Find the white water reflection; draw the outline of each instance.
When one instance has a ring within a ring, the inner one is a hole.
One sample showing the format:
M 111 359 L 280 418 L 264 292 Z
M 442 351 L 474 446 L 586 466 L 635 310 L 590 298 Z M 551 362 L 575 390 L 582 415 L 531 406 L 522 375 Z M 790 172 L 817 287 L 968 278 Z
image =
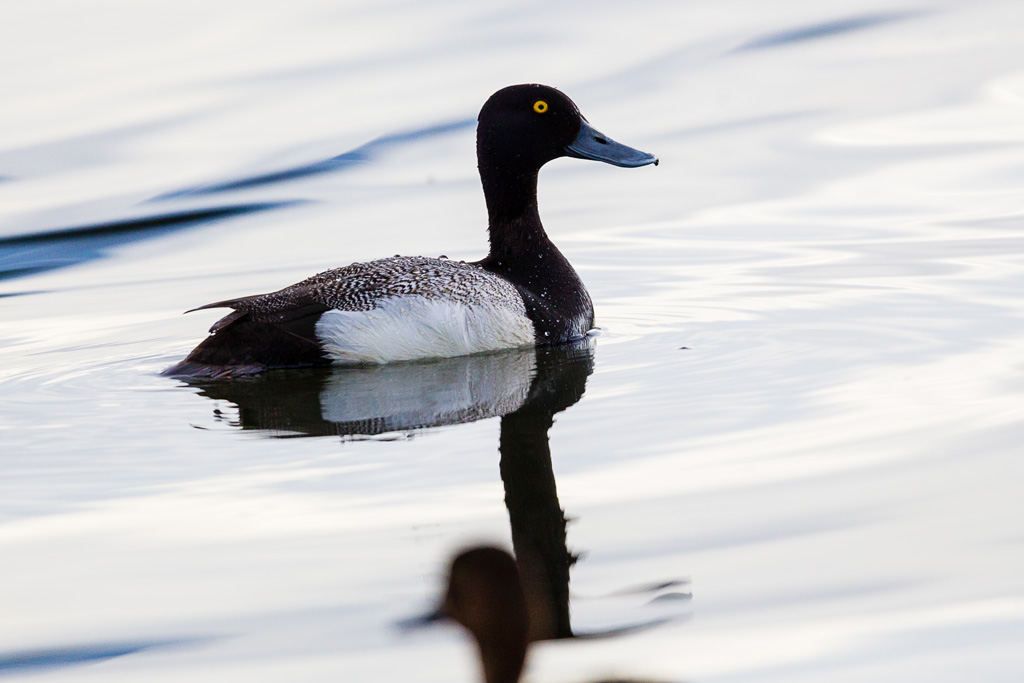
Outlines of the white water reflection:
M 608 674 L 676 680 L 1018 680 L 1022 673 L 1024 535 L 1020 499 L 1024 367 L 1022 138 L 1024 14 L 1017 3 L 715 3 L 477 4 L 453 0 L 433 3 L 109 4 L 98 10 L 60 2 L 0 8 L 0 45 L 12 55 L 0 113 L 0 236 L 0 295 L 0 665 L 21 652 L 80 659 L 46 671 L 51 680 L 159 680 L 166 678 L 473 680 L 473 663 L 450 632 L 400 638 L 390 626 L 435 594 L 446 556 L 463 541 L 510 540 L 496 418 L 522 394 L 524 368 L 500 376 L 481 421 L 416 431 L 406 440 L 283 439 L 237 426 L 239 405 L 156 375 L 190 349 L 217 315 L 180 313 L 210 300 L 275 289 L 326 267 L 402 252 L 476 259 L 483 254 L 485 213 L 475 170 L 472 128 L 444 125 L 472 119 L 486 96 L 507 83 L 535 80 L 563 87 L 596 126 L 663 159 L 657 170 L 629 172 L 571 160 L 555 162 L 541 174 L 541 211 L 553 239 L 577 266 L 593 297 L 601 330 L 585 395 L 550 428 L 550 454 L 571 551 L 587 553 L 571 572 L 574 593 L 600 596 L 643 581 L 686 576 L 692 580 L 694 619 L 599 644 L 544 644 L 532 659 L 532 681 L 585 680 Z M 575 625 L 583 630 L 647 619 L 645 607 L 579 600 L 573 604 Z M 338 172 L 274 176 L 355 151 L 367 154 Z M 317 391 L 312 402 L 320 422 L 343 414 Z M 180 193 L 220 183 L 223 192 Z

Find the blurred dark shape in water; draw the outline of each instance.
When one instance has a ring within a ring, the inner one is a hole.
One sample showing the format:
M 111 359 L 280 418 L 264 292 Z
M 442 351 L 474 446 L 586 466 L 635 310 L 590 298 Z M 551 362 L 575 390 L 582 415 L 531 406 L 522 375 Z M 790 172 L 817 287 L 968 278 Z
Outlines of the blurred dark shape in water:
M 528 578 L 522 574 L 522 558 L 513 558 L 505 549 L 489 546 L 475 546 L 457 553 L 450 564 L 446 588 L 436 612 L 405 622 L 405 626 L 420 626 L 444 620 L 455 621 L 468 631 L 476 642 L 484 683 L 516 683 L 521 676 L 530 644 L 540 639 L 534 636 L 536 608 L 531 605 L 531 594 Z M 623 635 L 624 631 L 601 635 Z M 615 679 L 622 682 L 635 679 Z

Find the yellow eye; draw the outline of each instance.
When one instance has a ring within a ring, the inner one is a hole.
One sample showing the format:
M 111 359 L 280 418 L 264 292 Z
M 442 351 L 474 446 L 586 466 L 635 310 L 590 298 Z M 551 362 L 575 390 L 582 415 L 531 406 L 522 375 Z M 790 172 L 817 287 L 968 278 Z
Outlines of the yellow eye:
M 538 113 L 542 114 L 546 112 L 549 107 L 547 102 L 543 100 L 537 100 L 533 105 L 533 110 Z

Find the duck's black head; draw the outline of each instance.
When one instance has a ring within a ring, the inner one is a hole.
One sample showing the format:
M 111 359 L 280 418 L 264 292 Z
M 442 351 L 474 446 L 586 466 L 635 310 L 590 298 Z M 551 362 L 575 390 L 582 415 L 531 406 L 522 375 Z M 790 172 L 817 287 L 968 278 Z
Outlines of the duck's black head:
M 482 170 L 499 166 L 510 171 L 535 172 L 548 161 L 565 156 L 597 160 L 619 166 L 632 167 L 658 163 L 657 157 L 615 142 L 590 126 L 577 107 L 564 93 L 552 87 L 538 84 L 524 84 L 506 87 L 493 94 L 484 105 L 478 117 L 477 142 L 478 159 Z
M 493 255 L 496 245 L 494 241 L 509 238 L 517 241 L 520 236 L 496 234 L 495 230 L 511 223 L 524 221 L 540 231 L 540 222 L 536 204 L 536 182 L 539 168 L 549 161 L 566 156 L 596 160 L 619 166 L 634 167 L 658 163 L 657 157 L 615 142 L 590 126 L 577 107 L 565 94 L 552 87 L 536 84 L 507 86 L 493 94 L 484 105 L 478 117 L 477 142 L 478 162 L 489 213 Z

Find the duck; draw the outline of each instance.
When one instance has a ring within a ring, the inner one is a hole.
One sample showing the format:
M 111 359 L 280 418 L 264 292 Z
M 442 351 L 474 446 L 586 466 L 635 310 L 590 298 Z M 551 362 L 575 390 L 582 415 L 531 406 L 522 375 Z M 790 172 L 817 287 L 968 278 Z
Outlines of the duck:
M 540 167 L 564 156 L 631 168 L 660 163 L 657 157 L 617 142 L 593 128 L 570 98 L 555 87 L 538 84 L 521 84 L 502 88 L 488 98 L 478 115 L 476 150 L 488 217 L 489 253 L 476 262 L 418 256 L 395 256 L 328 270 L 278 291 L 215 302 L 191 310 L 227 308 L 232 310 L 213 325 L 207 336 L 186 358 L 163 372 L 168 376 L 225 377 L 256 374 L 270 369 L 335 364 L 375 364 L 459 356 L 511 348 L 565 343 L 583 338 L 594 328 L 594 305 L 579 275 L 547 235 L 538 211 L 537 182 Z

